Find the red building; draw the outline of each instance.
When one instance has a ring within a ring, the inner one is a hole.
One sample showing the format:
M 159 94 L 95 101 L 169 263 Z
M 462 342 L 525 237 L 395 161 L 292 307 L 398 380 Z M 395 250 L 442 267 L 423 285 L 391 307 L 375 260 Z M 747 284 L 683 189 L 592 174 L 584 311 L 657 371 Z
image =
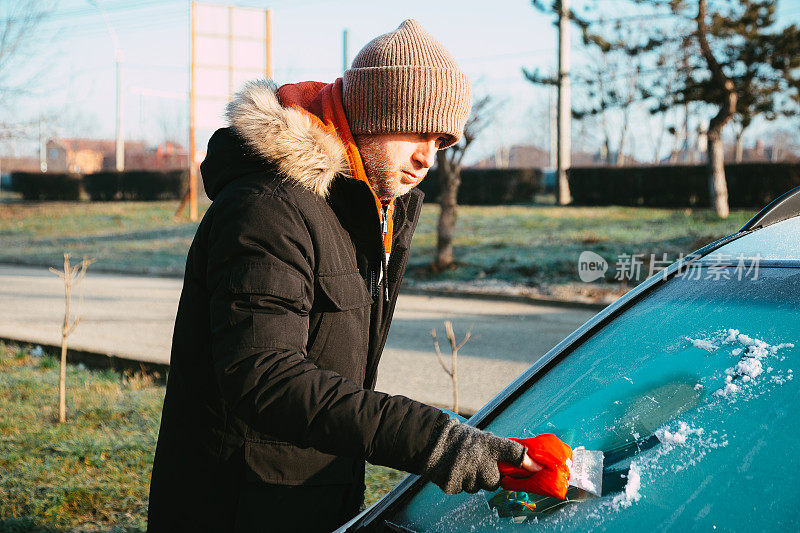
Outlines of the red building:
M 47 170 L 53 172 L 70 172 L 86 174 L 101 171 L 114 170 L 116 166 L 116 143 L 112 140 L 80 139 L 51 139 L 47 144 Z M 169 142 L 153 147 L 146 146 L 143 141 L 125 141 L 125 170 L 171 170 L 188 168 L 188 153 L 185 148 L 175 143 Z

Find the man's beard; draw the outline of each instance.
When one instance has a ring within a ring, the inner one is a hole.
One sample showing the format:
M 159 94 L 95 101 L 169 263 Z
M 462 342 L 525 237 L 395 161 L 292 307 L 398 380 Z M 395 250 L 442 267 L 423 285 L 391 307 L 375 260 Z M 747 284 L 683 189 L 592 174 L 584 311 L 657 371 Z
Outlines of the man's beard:
M 384 150 L 382 144 L 373 141 L 368 136 L 364 136 L 359 144 L 359 149 L 367 176 L 369 182 L 374 192 L 381 202 L 387 202 L 410 191 L 416 183 L 406 184 L 401 182 L 403 169 L 391 162 Z

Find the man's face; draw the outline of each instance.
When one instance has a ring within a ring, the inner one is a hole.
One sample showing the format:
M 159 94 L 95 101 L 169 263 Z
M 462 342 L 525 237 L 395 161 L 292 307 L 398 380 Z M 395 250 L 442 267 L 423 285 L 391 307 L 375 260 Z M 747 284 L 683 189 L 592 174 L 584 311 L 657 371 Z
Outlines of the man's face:
M 435 160 L 435 154 L 446 138 L 440 134 L 398 133 L 388 134 L 356 135 L 355 140 L 360 152 L 368 179 L 378 198 L 383 202 L 387 202 L 406 193 L 423 179 Z

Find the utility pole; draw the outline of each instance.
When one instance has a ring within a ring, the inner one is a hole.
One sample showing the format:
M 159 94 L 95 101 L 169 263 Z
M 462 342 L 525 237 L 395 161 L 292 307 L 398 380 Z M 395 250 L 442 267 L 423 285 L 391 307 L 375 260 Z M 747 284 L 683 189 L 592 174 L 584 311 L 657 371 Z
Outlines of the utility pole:
M 234 6 L 229 4 L 228 9 L 228 59 L 227 63 L 228 69 L 228 98 L 229 102 L 233 98 L 234 92 L 234 28 L 233 30 L 234 25 L 233 21 L 234 17 Z
M 570 136 L 571 114 L 569 73 L 570 63 L 569 15 L 570 9 L 568 0 L 561 0 L 559 14 L 558 83 L 558 131 L 557 154 L 557 200 L 559 205 L 566 205 L 572 202 L 567 175 L 570 164 L 570 147 L 571 141 Z
M 116 60 L 116 88 L 117 90 L 116 101 L 116 170 L 120 172 L 124 171 L 124 160 L 125 154 L 124 145 L 123 122 L 123 99 L 121 73 L 122 51 L 117 47 L 115 52 Z
M 191 39 L 190 93 L 189 103 L 190 107 L 189 142 L 189 189 L 188 193 L 189 197 L 189 217 L 191 221 L 196 221 L 198 217 L 197 204 L 197 170 L 195 164 L 195 159 L 196 143 L 195 134 L 196 92 L 195 88 L 196 82 L 196 31 L 197 19 L 195 2 L 192 0 L 190 9 Z
M 265 73 L 267 79 L 272 79 L 273 74 L 272 71 L 272 34 L 271 30 L 272 24 L 272 16 L 271 8 L 265 9 Z
M 348 56 L 348 28 L 344 28 L 342 35 L 342 56 L 343 60 L 342 65 L 342 72 L 346 71 L 349 65 Z
M 553 104 L 557 98 L 554 93 L 556 92 L 555 88 L 551 84 L 548 88 L 549 132 L 550 139 L 549 152 L 549 165 L 551 169 L 555 169 L 557 166 L 557 113 L 556 108 Z
M 123 55 L 117 35 L 104 9 L 102 0 L 89 0 L 89 3 L 97 8 L 100 12 L 113 43 L 115 51 L 116 89 L 116 136 L 116 169 L 119 173 L 124 170 L 124 148 L 123 125 L 123 102 L 121 72 L 121 64 L 123 60 Z
M 48 167 L 47 163 L 46 154 L 45 125 L 45 120 L 43 114 L 40 114 L 39 127 L 39 148 L 40 170 L 42 173 L 47 172 Z

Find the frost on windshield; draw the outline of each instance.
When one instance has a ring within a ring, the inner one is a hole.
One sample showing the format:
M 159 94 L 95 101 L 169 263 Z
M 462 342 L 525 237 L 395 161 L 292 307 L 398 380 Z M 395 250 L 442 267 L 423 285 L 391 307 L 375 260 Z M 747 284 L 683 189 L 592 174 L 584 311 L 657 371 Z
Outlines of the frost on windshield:
M 771 393 L 792 380 L 793 373 L 786 355 L 796 345 L 783 339 L 768 339 L 758 334 L 731 328 L 719 328 L 708 332 L 698 331 L 666 341 L 658 360 L 658 374 L 664 374 L 666 368 L 697 366 L 693 382 L 686 374 L 665 384 L 636 388 L 643 377 L 632 368 L 618 377 L 617 386 L 604 389 L 605 396 L 588 394 L 568 406 L 559 414 L 563 420 L 574 420 L 577 426 L 596 426 L 596 431 L 563 430 L 558 415 L 537 427 L 525 426 L 521 433 L 554 433 L 574 447 L 584 444 L 590 449 L 602 449 L 607 459 L 604 468 L 602 497 L 596 498 L 570 487 L 566 502 L 525 493 L 500 490 L 445 498 L 436 487 L 428 485 L 420 493 L 422 506 L 415 512 L 413 503 L 401 523 L 414 531 L 499 531 L 529 528 L 548 531 L 581 531 L 611 527 L 608 520 L 622 518 L 648 502 L 661 508 L 675 506 L 668 518 L 674 522 L 687 512 L 681 501 L 665 502 L 662 495 L 670 490 L 702 491 L 711 485 L 714 473 L 730 468 L 728 455 L 719 453 L 730 445 L 744 416 L 752 416 L 751 411 L 766 413 L 760 405 L 748 406 L 754 400 L 769 401 Z M 750 459 L 738 467 L 742 473 L 749 469 L 758 451 L 745 442 L 742 454 Z M 609 396 L 606 390 L 625 391 L 625 387 L 638 391 L 632 396 Z

